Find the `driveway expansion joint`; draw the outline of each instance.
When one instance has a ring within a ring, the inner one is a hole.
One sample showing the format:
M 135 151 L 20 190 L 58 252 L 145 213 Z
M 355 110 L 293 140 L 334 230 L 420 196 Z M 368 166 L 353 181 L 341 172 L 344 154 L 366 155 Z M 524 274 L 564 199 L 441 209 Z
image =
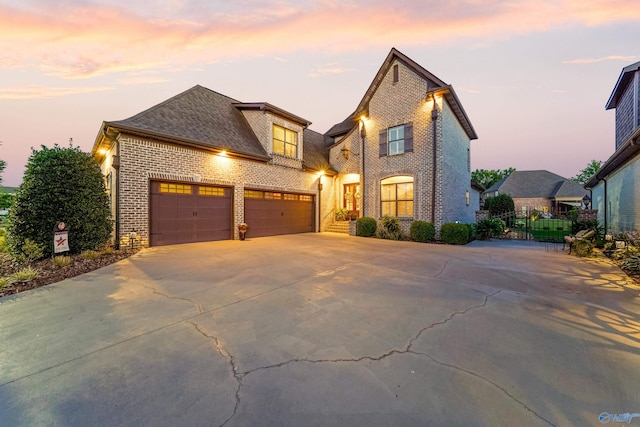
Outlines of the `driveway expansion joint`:
M 199 325 L 191 321 L 186 321 L 196 329 L 196 331 L 208 339 L 213 341 L 217 352 L 227 360 L 230 366 L 233 377 L 235 378 L 238 384 L 235 394 L 235 403 L 233 412 L 221 425 L 221 427 L 227 424 L 230 420 L 234 418 L 237 413 L 240 402 L 241 404 L 240 392 L 242 385 L 242 379 L 244 375 L 240 374 L 238 366 L 233 355 L 230 354 L 223 346 L 219 338 L 208 334 L 199 327 Z

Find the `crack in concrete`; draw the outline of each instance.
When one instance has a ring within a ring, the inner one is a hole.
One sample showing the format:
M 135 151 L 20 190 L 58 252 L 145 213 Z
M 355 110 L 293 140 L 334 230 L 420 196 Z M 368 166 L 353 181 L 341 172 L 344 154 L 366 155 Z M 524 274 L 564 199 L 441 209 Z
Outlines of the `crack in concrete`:
M 191 321 L 187 321 L 187 323 L 191 324 L 196 330 L 198 332 L 206 338 L 213 341 L 215 344 L 216 351 L 227 360 L 231 368 L 232 373 L 238 384 L 235 394 L 235 403 L 233 412 L 221 425 L 221 427 L 226 425 L 237 413 L 238 408 L 241 402 L 240 396 L 240 392 L 242 385 L 242 379 L 244 375 L 239 373 L 239 369 L 234 357 L 223 346 L 219 338 L 208 334 L 199 327 L 199 325 Z
M 153 293 L 160 296 L 170 299 L 172 299 L 184 301 L 188 302 L 194 305 L 197 309 L 200 315 L 204 313 L 203 309 L 201 305 L 195 301 L 191 299 L 173 296 L 163 293 L 159 291 L 155 288 L 154 287 L 143 284 L 142 285 L 143 287 L 149 290 Z
M 415 353 L 411 348 L 417 339 L 426 331 L 435 327 L 443 325 L 452 320 L 454 317 L 465 314 L 472 310 L 484 307 L 486 306 L 490 298 L 501 292 L 501 290 L 497 290 L 492 293 L 485 296 L 484 301 L 480 304 L 467 307 L 465 310 L 455 312 L 443 320 L 434 323 L 422 329 L 410 340 L 408 345 L 403 349 L 393 349 L 379 356 L 369 356 L 367 355 L 356 358 L 320 359 L 297 358 L 271 365 L 255 368 L 251 370 L 243 372 L 239 375 L 243 377 L 255 372 L 275 368 L 279 368 L 294 363 L 357 363 L 365 360 L 376 361 L 380 361 L 395 354 L 400 354 Z
M 556 427 L 556 425 L 541 415 L 531 408 L 525 403 L 510 393 L 509 391 L 492 380 L 484 376 L 467 369 L 454 365 L 446 363 L 436 359 L 428 353 L 412 351 L 409 352 L 413 354 L 425 356 L 438 365 L 462 372 L 477 378 L 489 384 L 504 393 L 507 397 L 515 402 L 539 419 L 551 426 Z

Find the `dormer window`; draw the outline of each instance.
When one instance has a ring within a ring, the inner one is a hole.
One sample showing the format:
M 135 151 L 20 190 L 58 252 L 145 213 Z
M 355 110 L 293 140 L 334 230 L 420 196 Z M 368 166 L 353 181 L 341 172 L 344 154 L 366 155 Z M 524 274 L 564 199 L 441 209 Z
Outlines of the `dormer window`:
M 297 132 L 292 131 L 283 127 L 273 124 L 273 153 L 293 158 L 297 158 L 298 152 L 298 143 Z

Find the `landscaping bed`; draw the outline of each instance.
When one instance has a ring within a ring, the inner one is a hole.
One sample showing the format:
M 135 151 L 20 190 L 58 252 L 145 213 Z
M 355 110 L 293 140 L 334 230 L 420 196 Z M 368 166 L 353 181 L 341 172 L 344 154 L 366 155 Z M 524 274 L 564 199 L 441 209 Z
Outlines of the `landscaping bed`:
M 30 263 L 30 268 L 37 271 L 37 277 L 29 280 L 18 281 L 0 287 L 0 297 L 11 295 L 24 291 L 37 288 L 93 271 L 126 258 L 137 252 L 137 250 L 118 250 L 120 251 L 101 252 L 94 258 L 88 258 L 82 254 L 70 255 L 70 264 L 62 267 L 56 266 L 50 258 Z M 0 253 L 0 278 L 10 277 L 27 266 L 18 263 L 6 253 Z

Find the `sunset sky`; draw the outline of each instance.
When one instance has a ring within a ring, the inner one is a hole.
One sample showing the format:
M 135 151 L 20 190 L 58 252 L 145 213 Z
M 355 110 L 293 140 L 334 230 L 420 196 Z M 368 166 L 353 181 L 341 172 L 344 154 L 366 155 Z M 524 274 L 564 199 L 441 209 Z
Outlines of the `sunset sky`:
M 614 112 L 603 109 L 623 67 L 640 60 L 640 2 L 636 0 L 532 0 L 493 1 L 471 0 L 439 1 L 399 0 L 389 1 L 279 0 L 194 1 L 172 0 L 146 2 L 73 0 L 0 0 L 0 158 L 9 163 L 2 177 L 4 186 L 19 186 L 32 147 L 67 145 L 69 140 L 89 151 L 103 120 L 122 120 L 198 84 L 244 102 L 268 102 L 313 122 L 311 128 L 322 133 L 354 110 L 389 51 L 393 46 L 454 87 L 480 138 L 472 143 L 472 168 L 499 169 L 514 167 L 519 170 L 546 169 L 569 178 L 574 175 L 592 159 L 605 160 L 614 152 Z

